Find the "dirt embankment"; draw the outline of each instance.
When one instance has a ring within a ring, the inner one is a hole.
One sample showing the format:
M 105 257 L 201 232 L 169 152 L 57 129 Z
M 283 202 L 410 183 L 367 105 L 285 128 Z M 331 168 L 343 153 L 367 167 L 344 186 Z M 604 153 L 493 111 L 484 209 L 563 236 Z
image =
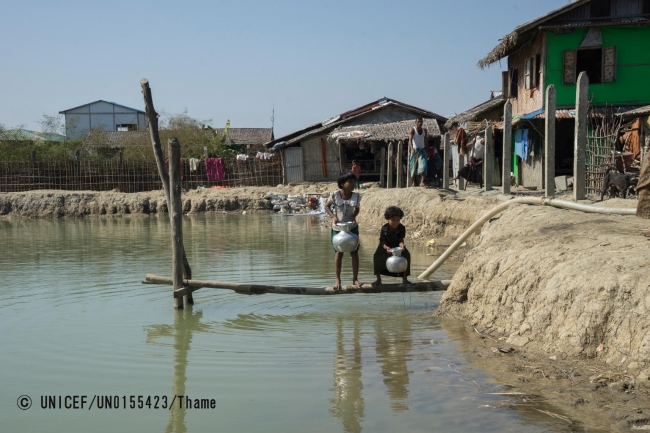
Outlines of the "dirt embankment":
M 468 197 L 460 199 L 453 194 L 430 189 L 386 189 L 372 187 L 360 190 L 362 211 L 358 219 L 362 231 L 374 232 L 385 223 L 383 212 L 390 205 L 400 205 L 407 215 L 404 221 L 410 238 L 414 241 L 457 236 L 483 212 L 497 203 L 496 198 Z M 111 191 L 105 192 L 35 191 L 17 193 L 0 193 L 0 217 L 17 217 L 40 218 L 115 216 L 141 216 L 167 214 L 167 207 L 163 190 L 130 194 Z M 335 183 L 323 183 L 306 185 L 275 187 L 248 187 L 244 188 L 195 190 L 182 194 L 183 213 L 190 214 L 206 212 L 273 212 L 273 204 L 269 198 L 269 194 L 320 195 L 326 197 L 337 188 Z

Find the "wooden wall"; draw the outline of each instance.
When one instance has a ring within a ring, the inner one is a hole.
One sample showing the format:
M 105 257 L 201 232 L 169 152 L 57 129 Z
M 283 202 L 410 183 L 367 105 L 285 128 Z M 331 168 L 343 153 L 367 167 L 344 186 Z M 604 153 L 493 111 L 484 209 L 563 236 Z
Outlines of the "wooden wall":
M 518 94 L 517 98 L 510 97 L 510 101 L 512 105 L 513 116 L 520 116 L 537 110 L 543 107 L 544 102 L 543 100 L 545 81 L 542 72 L 537 79 L 539 84 L 532 89 L 525 89 L 525 68 L 526 60 L 530 58 L 535 58 L 538 54 L 542 64 L 537 68 L 540 72 L 544 70 L 544 62 L 545 52 L 544 48 L 546 41 L 545 34 L 538 34 L 534 39 L 530 45 L 525 45 L 518 51 L 508 57 L 508 68 L 510 80 L 513 76 L 513 71 L 516 67 L 518 71 L 518 77 L 517 84 Z

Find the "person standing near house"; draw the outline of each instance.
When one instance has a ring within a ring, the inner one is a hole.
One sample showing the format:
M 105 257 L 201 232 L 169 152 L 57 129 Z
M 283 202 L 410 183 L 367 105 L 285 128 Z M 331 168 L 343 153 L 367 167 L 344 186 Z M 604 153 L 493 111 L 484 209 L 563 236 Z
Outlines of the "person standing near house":
M 416 175 L 420 175 L 420 186 L 425 188 L 425 180 L 427 172 L 428 148 L 428 133 L 427 129 L 423 127 L 423 119 L 420 117 L 415 120 L 415 127 L 410 129 L 409 136 L 410 167 L 412 179 L 412 186 L 415 186 Z
M 357 189 L 358 188 L 360 187 L 360 178 L 361 168 L 358 164 L 357 160 L 353 160 L 352 163 L 351 172 L 355 175 L 356 179 L 355 184 Z

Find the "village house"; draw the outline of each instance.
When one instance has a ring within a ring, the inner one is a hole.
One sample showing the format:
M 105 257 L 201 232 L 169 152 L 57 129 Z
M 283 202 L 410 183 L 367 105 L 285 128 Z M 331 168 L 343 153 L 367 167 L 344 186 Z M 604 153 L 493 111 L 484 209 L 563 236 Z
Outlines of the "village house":
M 604 117 L 607 110 L 616 114 L 628 111 L 650 103 L 650 88 L 647 83 L 650 72 L 650 50 L 646 47 L 650 41 L 650 0 L 576 0 L 543 16 L 521 25 L 508 35 L 484 58 L 477 63 L 483 69 L 506 57 L 508 69 L 503 78 L 503 96 L 512 103 L 513 121 L 513 146 L 512 171 L 522 186 L 543 188 L 543 140 L 546 88 L 554 84 L 557 97 L 556 145 L 555 149 L 556 175 L 571 174 L 573 165 L 574 123 L 577 76 L 585 71 L 589 79 L 589 92 L 593 115 L 599 113 Z
M 93 102 L 59 112 L 65 116 L 66 134 L 67 139 L 72 139 L 85 137 L 93 130 L 120 132 L 146 130 L 147 124 L 146 116 L 144 111 L 128 107 L 108 101 L 100 100 Z
M 396 153 L 398 144 L 402 143 L 403 154 L 407 149 L 409 132 L 416 118 L 422 117 L 424 126 L 429 131 L 429 145 L 440 146 L 441 127 L 448 119 L 435 113 L 388 98 L 383 98 L 266 143 L 267 148 L 281 154 L 284 166 L 284 183 L 335 181 L 342 172 L 350 169 L 352 160 L 357 160 L 362 169 L 361 179 L 376 181 L 380 179 L 382 163 L 380 154 L 388 155 L 388 147 L 391 142 Z

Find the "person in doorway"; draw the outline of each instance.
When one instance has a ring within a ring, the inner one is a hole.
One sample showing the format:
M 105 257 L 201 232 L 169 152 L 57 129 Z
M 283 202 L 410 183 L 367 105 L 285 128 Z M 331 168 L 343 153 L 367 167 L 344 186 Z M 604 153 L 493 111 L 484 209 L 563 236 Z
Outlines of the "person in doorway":
M 402 277 L 403 284 L 409 284 L 408 276 L 410 275 L 410 264 L 411 260 L 409 251 L 405 248 L 404 243 L 406 232 L 405 226 L 401 224 L 401 220 L 404 216 L 404 212 L 398 207 L 394 206 L 390 206 L 385 211 L 384 216 L 387 222 L 381 229 L 380 234 L 379 244 L 374 254 L 373 258 L 374 272 L 377 278 L 372 285 L 374 287 L 382 284 L 381 275 L 396 277 Z M 409 261 L 406 271 L 400 274 L 392 273 L 388 271 L 386 264 L 387 259 L 392 256 L 392 248 L 397 247 L 403 248 L 401 255 Z
M 359 232 L 356 220 L 360 210 L 360 203 L 361 197 L 358 193 L 354 192 L 356 176 L 350 172 L 346 172 L 339 177 L 337 182 L 339 190 L 331 194 L 325 206 L 325 211 L 332 219 L 332 226 L 330 244 L 335 235 L 339 233 L 341 229 L 336 225 L 341 222 L 352 222 L 353 225 L 350 231 L 358 236 Z M 334 287 L 335 290 L 341 290 L 341 270 L 344 253 L 335 250 L 335 262 L 336 281 Z M 357 286 L 362 286 L 358 279 L 359 261 L 358 251 L 359 247 L 356 250 L 350 253 L 352 261 L 353 279 L 353 284 Z
M 415 186 L 416 180 L 416 175 L 420 175 L 420 186 L 425 188 L 425 180 L 427 172 L 428 148 L 428 133 L 427 129 L 423 127 L 423 119 L 420 117 L 415 120 L 415 127 L 411 128 L 409 135 L 410 169 L 411 170 L 412 184 L 411 186 Z
M 353 174 L 354 174 L 356 178 L 355 182 L 356 188 L 360 188 L 360 178 L 361 168 L 358 164 L 357 160 L 353 160 L 351 170 Z
M 466 155 L 468 150 L 467 135 L 464 129 L 460 127 L 458 122 L 453 122 L 449 130 L 450 137 L 453 141 L 453 145 L 457 146 L 459 155 Z

